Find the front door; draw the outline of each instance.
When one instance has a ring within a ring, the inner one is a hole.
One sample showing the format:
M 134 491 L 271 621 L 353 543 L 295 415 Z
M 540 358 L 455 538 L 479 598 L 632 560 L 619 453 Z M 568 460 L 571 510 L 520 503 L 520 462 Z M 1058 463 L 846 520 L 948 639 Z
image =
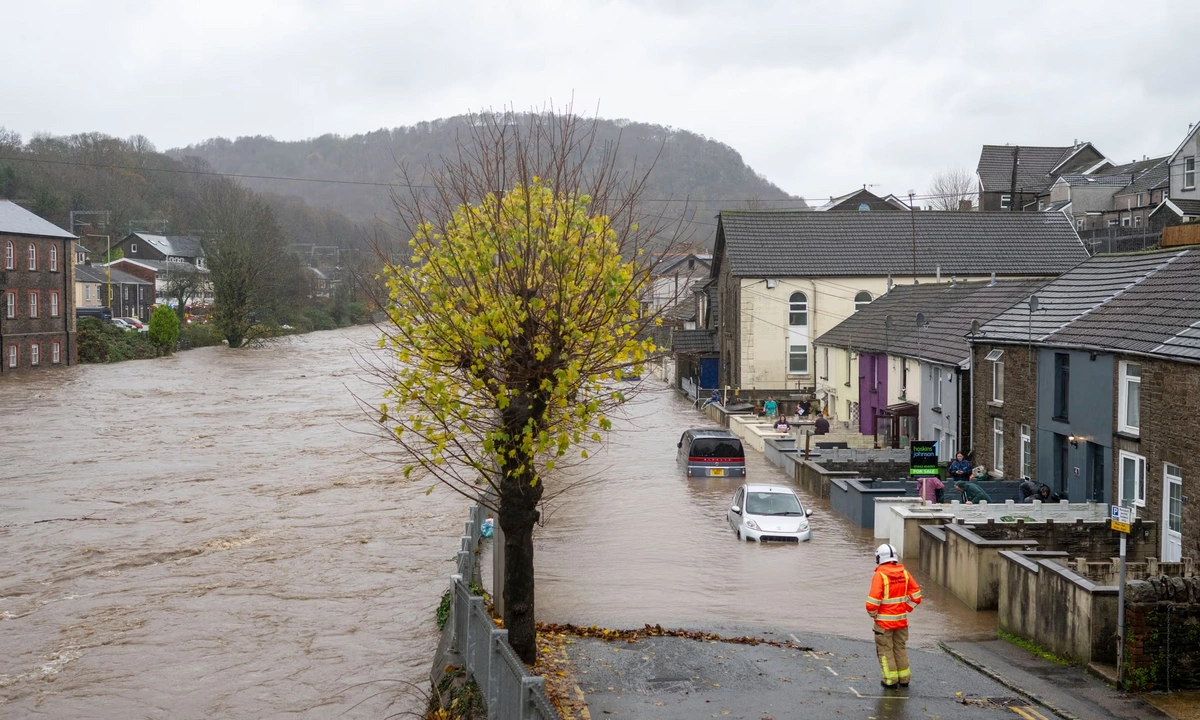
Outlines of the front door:
M 1162 562 L 1179 562 L 1181 558 L 1182 541 L 1181 536 L 1182 508 L 1182 468 L 1168 463 L 1164 467 L 1163 500 L 1163 528 L 1161 556 Z

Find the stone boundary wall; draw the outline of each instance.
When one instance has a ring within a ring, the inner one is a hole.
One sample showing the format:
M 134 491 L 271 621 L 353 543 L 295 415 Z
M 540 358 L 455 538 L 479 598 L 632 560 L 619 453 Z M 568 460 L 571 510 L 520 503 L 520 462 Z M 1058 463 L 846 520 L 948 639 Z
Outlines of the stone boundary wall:
M 1200 688 L 1200 578 L 1161 577 L 1126 582 L 1126 640 L 1124 678 L 1126 688 L 1136 690 L 1170 691 Z

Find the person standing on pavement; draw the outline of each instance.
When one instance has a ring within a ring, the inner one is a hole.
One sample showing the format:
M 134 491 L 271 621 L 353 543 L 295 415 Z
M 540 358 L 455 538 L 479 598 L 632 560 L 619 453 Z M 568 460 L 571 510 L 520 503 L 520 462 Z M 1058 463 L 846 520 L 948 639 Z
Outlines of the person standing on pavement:
M 772 396 L 768 396 L 764 404 L 764 412 L 768 420 L 773 420 L 778 410 L 778 405 Z
M 922 597 L 921 587 L 899 561 L 894 547 L 888 544 L 878 546 L 875 555 L 877 566 L 873 575 L 870 590 L 865 605 L 868 614 L 874 621 L 873 632 L 882 674 L 881 684 L 885 687 L 908 687 L 911 675 L 906 648 L 908 636 L 907 614 L 920 604 Z
M 798 405 L 798 416 L 802 419 L 806 418 L 812 413 L 812 403 L 807 395 L 802 397 Z

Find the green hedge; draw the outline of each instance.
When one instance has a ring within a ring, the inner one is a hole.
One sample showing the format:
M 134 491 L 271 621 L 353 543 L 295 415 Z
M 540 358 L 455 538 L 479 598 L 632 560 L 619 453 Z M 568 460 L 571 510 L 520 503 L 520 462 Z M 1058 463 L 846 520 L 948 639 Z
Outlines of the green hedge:
M 145 333 L 124 329 L 88 316 L 77 321 L 77 341 L 79 361 L 89 363 L 107 363 L 133 359 L 155 358 L 161 354 L 161 350 L 147 338 Z

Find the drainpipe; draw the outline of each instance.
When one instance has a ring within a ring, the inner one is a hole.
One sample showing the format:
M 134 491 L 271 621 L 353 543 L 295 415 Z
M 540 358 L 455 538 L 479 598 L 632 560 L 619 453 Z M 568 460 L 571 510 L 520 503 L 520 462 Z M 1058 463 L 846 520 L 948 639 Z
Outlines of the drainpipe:
M 60 310 L 63 316 L 64 330 L 63 350 L 66 354 L 66 358 L 62 358 L 64 366 L 69 366 L 71 354 L 69 328 L 70 317 L 74 312 L 74 303 L 73 288 L 69 288 L 70 281 L 74 271 L 73 253 L 69 247 L 72 242 L 68 239 L 63 239 L 64 248 L 63 257 L 71 259 L 63 268 L 63 294 L 60 303 Z

